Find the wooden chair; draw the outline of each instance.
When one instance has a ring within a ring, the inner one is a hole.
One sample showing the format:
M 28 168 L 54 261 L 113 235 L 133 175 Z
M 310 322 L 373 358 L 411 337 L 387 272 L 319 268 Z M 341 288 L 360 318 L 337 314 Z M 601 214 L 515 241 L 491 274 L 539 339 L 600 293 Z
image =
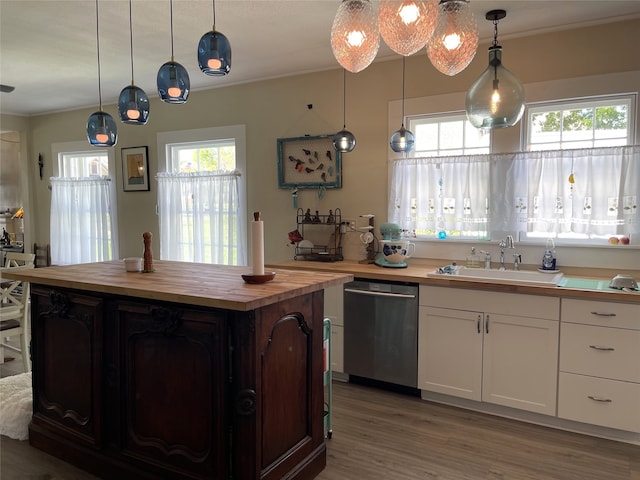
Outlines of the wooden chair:
M 30 283 L 16 280 L 9 280 L 4 278 L 2 271 L 9 269 L 15 269 L 34 268 L 33 254 L 21 254 L 13 253 L 10 255 L 26 255 L 31 258 L 30 264 L 17 264 L 18 260 L 7 258 L 7 266 L 12 261 L 12 265 L 0 270 L 0 339 L 0 364 L 5 362 L 4 352 L 5 348 L 21 354 L 25 372 L 31 371 L 31 365 L 29 351 L 30 336 L 29 317 Z M 6 343 L 6 340 L 15 336 L 20 336 L 19 347 Z
M 5 258 L 5 268 L 11 268 L 20 267 L 33 268 L 35 264 L 36 255 L 32 254 L 12 252 L 7 252 Z
M 51 265 L 51 257 L 50 246 L 49 244 L 43 245 L 39 245 L 36 243 L 34 243 L 33 248 L 33 254 L 35 254 L 35 267 L 38 268 L 43 267 L 47 267 Z

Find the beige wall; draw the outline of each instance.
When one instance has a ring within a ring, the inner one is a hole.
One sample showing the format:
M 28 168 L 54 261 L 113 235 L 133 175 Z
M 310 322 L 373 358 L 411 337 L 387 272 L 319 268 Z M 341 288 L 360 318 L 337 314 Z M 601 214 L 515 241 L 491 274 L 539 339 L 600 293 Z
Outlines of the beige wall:
M 119 138 L 116 150 L 120 257 L 139 255 L 142 248 L 141 233 L 150 231 L 159 236 L 155 208 L 157 188 L 152 179 L 150 192 L 122 192 L 120 148 L 145 145 L 149 147 L 151 178 L 158 172 L 156 138 L 157 132 L 239 124 L 246 124 L 248 211 L 260 210 L 265 221 L 265 257 L 268 263 L 293 258 L 293 249 L 287 246 L 287 232 L 296 227 L 290 191 L 277 188 L 276 138 L 331 133 L 342 128 L 342 69 L 223 88 L 192 92 L 186 105 L 177 106 L 161 103 L 157 98 L 151 99 L 151 116 L 147 127 L 118 124 Z M 357 149 L 343 157 L 343 189 L 327 191 L 321 201 L 315 191 L 300 191 L 299 206 L 326 213 L 337 206 L 342 209 L 343 219 L 355 220 L 361 214 L 375 213 L 377 225 L 387 220 L 388 105 L 401 97 L 401 60 L 377 62 L 358 74 L 347 75 L 347 126 L 357 137 Z M 502 39 L 504 64 L 526 84 L 619 72 L 640 71 L 640 57 L 634 49 L 640 42 L 640 19 L 626 22 L 568 31 L 549 33 L 533 37 Z M 33 207 L 27 214 L 35 218 L 31 234 L 38 242 L 47 242 L 49 234 L 48 216 L 50 201 L 47 178 L 52 175 L 51 143 L 85 140 L 85 122 L 95 108 L 34 117 L 24 120 L 2 116 L 3 129 L 13 124 L 22 132 L 26 127 L 28 154 L 25 159 Z M 486 45 L 481 45 L 475 59 L 467 70 L 454 77 L 447 77 L 434 70 L 423 52 L 408 58 L 406 69 L 406 98 L 413 98 L 464 92 L 487 65 Z M 640 269 L 638 249 L 621 253 L 608 250 L 597 258 L 606 263 Z M 468 247 L 452 244 L 432 255 L 444 259 L 463 258 Z M 594 249 L 580 249 L 577 254 L 566 255 L 574 265 L 591 265 Z M 361 250 L 354 233 L 346 238 L 346 256 L 357 258 Z M 40 182 L 33 164 L 39 151 L 45 157 L 44 180 Z M 107 105 L 104 109 L 117 118 L 116 105 Z

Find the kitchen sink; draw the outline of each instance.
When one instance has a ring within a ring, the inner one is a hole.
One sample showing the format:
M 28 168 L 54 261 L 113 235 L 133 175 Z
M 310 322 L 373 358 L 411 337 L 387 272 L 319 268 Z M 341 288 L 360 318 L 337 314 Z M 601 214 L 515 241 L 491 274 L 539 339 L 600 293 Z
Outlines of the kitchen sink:
M 479 268 L 455 267 L 448 273 L 439 273 L 439 269 L 427 274 L 428 277 L 439 278 L 445 278 L 453 280 L 522 285 L 557 286 L 563 277 L 563 273 L 559 272 L 548 273 L 539 271 L 484 269 Z

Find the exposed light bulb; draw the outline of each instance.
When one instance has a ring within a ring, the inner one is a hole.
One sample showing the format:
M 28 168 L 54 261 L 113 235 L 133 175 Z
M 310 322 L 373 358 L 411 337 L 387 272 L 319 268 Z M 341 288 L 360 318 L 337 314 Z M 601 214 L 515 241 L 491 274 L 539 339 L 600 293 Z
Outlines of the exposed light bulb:
M 448 50 L 453 50 L 457 48 L 458 48 L 461 43 L 461 38 L 459 34 L 455 32 L 454 32 L 445 36 L 444 40 L 443 41 L 444 47 Z
M 498 87 L 498 80 L 494 80 L 493 89 L 493 91 L 491 95 L 490 108 L 491 113 L 494 114 L 497 112 L 500 106 L 501 99 L 500 94 Z
M 216 58 L 212 58 L 207 61 L 207 65 L 209 68 L 216 69 L 220 68 L 222 65 L 222 63 L 220 59 Z
M 101 143 L 107 143 L 109 139 L 109 135 L 105 133 L 97 133 L 96 136 L 97 141 Z
M 131 107 L 133 108 L 128 109 L 126 113 L 128 118 L 132 120 L 136 120 L 139 119 L 140 115 L 140 113 L 135 107 Z
M 181 93 L 181 91 L 179 87 L 170 87 L 167 89 L 167 93 L 168 93 L 170 97 L 179 97 Z
M 354 30 L 347 33 L 347 42 L 349 46 L 354 47 L 360 47 L 364 43 L 366 36 L 365 32 L 361 30 Z
M 412 3 L 408 5 L 402 5 L 399 11 L 399 15 L 405 25 L 408 25 L 416 22 L 420 15 L 420 11 L 418 7 L 415 3 Z

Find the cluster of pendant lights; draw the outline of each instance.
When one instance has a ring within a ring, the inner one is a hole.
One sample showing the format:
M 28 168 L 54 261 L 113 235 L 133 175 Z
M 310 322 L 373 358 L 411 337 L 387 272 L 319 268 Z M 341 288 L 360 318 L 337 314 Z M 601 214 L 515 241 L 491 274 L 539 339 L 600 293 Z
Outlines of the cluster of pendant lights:
M 380 36 L 393 51 L 403 56 L 402 115 L 404 120 L 404 89 L 405 57 L 413 54 L 424 48 L 432 65 L 443 74 L 453 76 L 464 70 L 474 58 L 478 44 L 478 27 L 469 6 L 469 0 L 380 0 L 377 13 L 370 0 L 342 0 L 335 17 L 331 32 L 331 45 L 335 58 L 344 69 L 354 73 L 360 72 L 372 63 L 379 49 Z M 489 66 L 468 91 L 466 102 L 468 120 L 477 128 L 492 129 L 512 126 L 519 121 L 524 109 L 524 90 L 518 79 L 501 65 L 501 48 L 497 43 L 497 22 L 506 16 L 505 10 L 494 10 L 486 13 L 486 19 L 494 22 L 494 41 L 489 50 Z M 414 135 L 403 126 L 391 136 L 390 145 L 395 152 L 408 152 L 414 148 Z
M 227 37 L 215 29 L 215 0 L 212 0 L 213 16 L 213 25 L 212 30 L 204 34 L 199 41 L 197 53 L 198 64 L 202 72 L 211 76 L 225 76 L 231 71 L 231 48 Z M 187 70 L 179 63 L 175 61 L 173 41 L 173 0 L 170 0 L 171 54 L 171 59 L 161 66 L 157 74 L 157 87 L 160 100 L 170 104 L 184 104 L 187 100 L 190 88 L 190 80 Z M 146 125 L 149 117 L 149 100 L 147 94 L 140 88 L 135 85 L 134 79 L 132 13 L 132 0 L 129 0 L 130 51 L 131 57 L 131 84 L 122 90 L 119 97 L 118 108 L 120 119 L 123 123 L 133 125 Z M 98 0 L 96 0 L 96 22 L 98 82 L 100 109 L 89 117 L 87 124 L 87 136 L 91 145 L 110 147 L 117 143 L 117 130 L 116 123 L 110 115 L 102 110 L 100 75 L 99 16 Z

